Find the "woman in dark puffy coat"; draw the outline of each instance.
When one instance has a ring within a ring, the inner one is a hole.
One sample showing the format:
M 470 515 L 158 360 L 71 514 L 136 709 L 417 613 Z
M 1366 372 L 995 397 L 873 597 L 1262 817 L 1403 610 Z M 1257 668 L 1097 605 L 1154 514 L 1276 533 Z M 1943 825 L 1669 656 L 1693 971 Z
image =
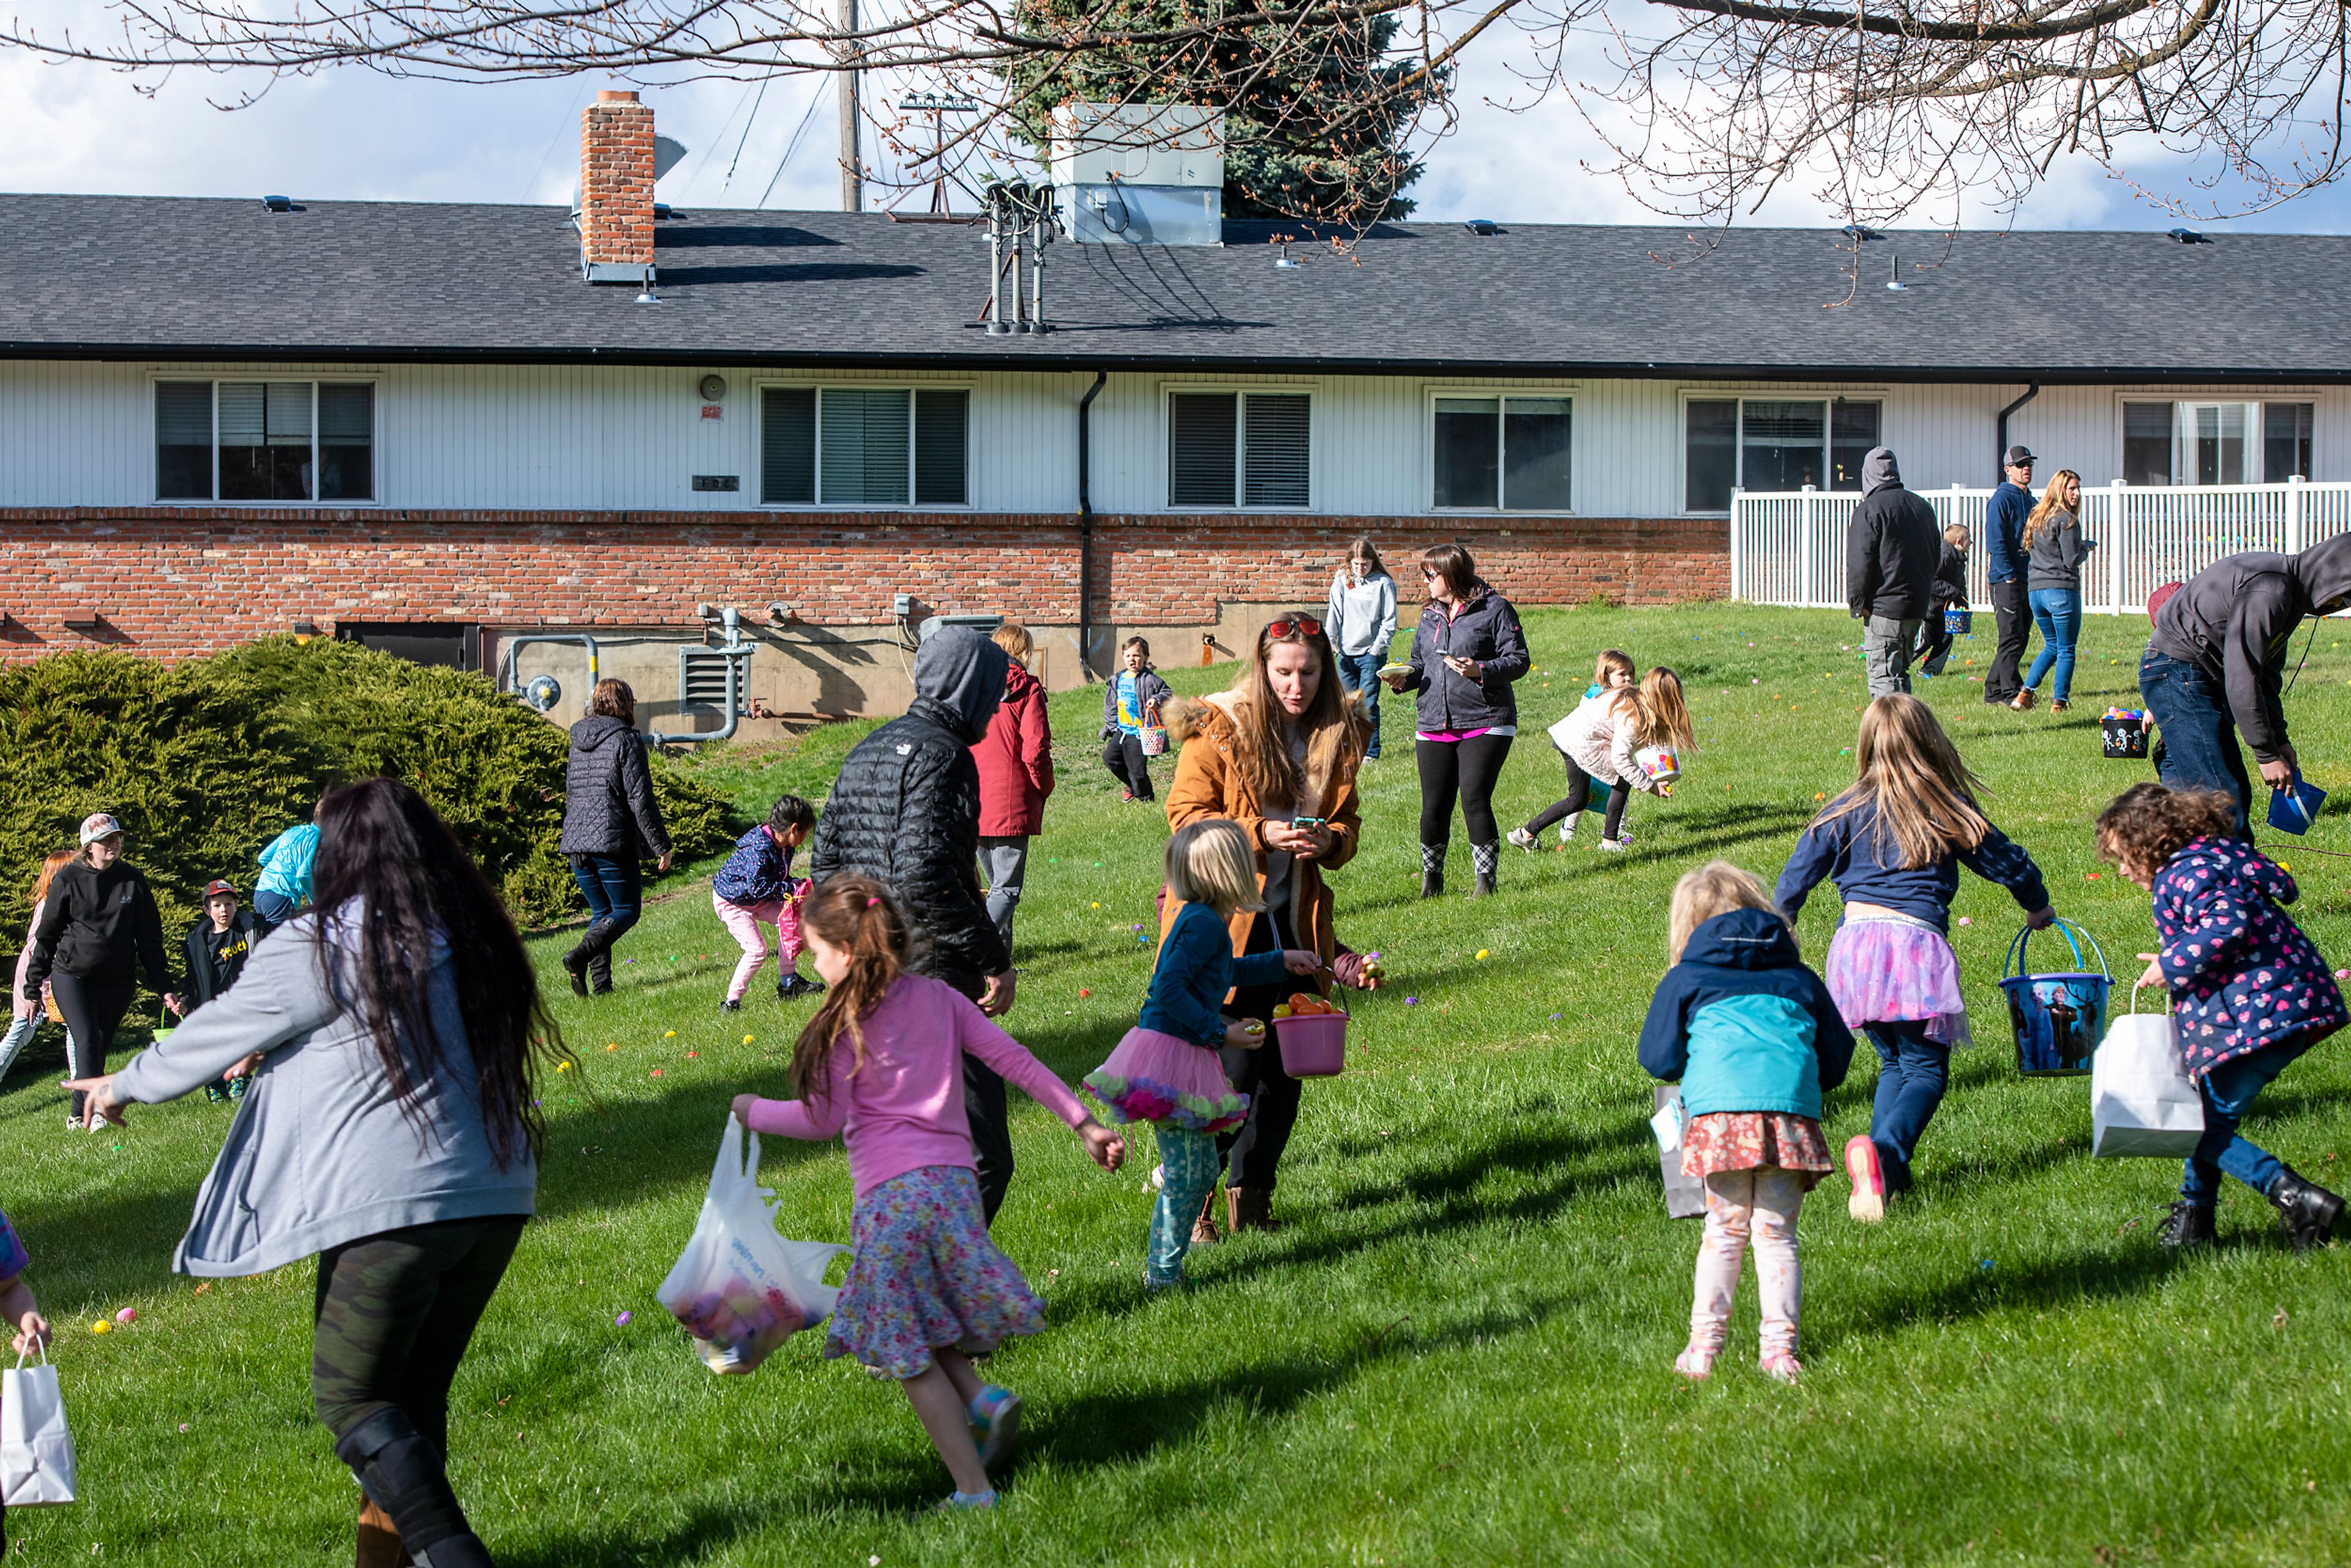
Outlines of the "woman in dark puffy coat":
M 656 858 L 657 872 L 667 873 L 674 858 L 654 791 L 643 739 L 634 727 L 634 694 L 624 681 L 609 678 L 598 682 L 589 704 L 589 716 L 571 727 L 566 780 L 566 810 L 559 848 L 567 856 L 590 910 L 590 922 L 580 943 L 563 956 L 576 995 L 607 994 L 611 988 L 610 953 L 616 941 L 638 921 L 643 904 L 639 844 Z
M 1405 671 L 1389 678 L 1395 692 L 1417 692 L 1416 749 L 1422 790 L 1420 827 L 1424 898 L 1440 894 L 1457 795 L 1473 851 L 1476 896 L 1493 893 L 1502 836 L 1492 811 L 1491 796 L 1517 729 L 1513 685 L 1531 665 L 1515 608 L 1478 576 L 1472 556 L 1461 546 L 1443 543 L 1423 552 L 1422 574 L 1427 593 Z

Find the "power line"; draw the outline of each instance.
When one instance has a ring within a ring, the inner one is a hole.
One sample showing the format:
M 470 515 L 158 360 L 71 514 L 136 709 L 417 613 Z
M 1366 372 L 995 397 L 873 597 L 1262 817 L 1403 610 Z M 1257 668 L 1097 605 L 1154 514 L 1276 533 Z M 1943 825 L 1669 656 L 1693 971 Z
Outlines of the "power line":
M 824 97 L 820 81 L 811 95 L 809 108 L 789 140 L 775 172 L 757 205 L 760 208 L 764 208 L 776 185 L 790 161 L 819 105 Z

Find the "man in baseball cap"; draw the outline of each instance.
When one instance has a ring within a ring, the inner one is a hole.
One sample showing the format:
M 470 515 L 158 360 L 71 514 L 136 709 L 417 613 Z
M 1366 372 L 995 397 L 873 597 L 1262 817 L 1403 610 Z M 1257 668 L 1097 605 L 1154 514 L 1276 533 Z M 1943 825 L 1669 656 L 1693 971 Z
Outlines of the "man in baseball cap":
M 2031 486 L 2036 458 L 2026 446 L 2010 445 L 2003 456 L 2003 481 L 1994 491 L 1987 507 L 1985 536 L 1987 572 L 1997 626 L 1997 644 L 1983 683 L 1983 700 L 1989 704 L 2011 705 L 2022 689 L 2020 664 L 2033 627 L 2027 604 L 2027 559 L 2020 533 L 2034 505 Z

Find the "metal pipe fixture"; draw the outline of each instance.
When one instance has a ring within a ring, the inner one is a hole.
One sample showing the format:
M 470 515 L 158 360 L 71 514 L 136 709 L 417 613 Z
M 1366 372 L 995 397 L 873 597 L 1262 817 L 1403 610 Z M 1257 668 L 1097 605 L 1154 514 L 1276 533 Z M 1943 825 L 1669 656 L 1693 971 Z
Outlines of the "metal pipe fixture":
M 725 722 L 720 729 L 711 732 L 689 731 L 669 735 L 657 730 L 649 732 L 648 738 L 655 747 L 670 744 L 695 744 L 732 738 L 737 730 L 747 678 L 746 664 L 757 645 L 743 641 L 739 610 L 730 605 L 718 613 L 726 635 L 726 642 L 718 651 L 725 658 Z M 684 654 L 691 650 L 681 650 L 680 700 L 683 707 L 686 695 L 684 674 Z
M 2030 383 L 2026 392 L 2001 410 L 1997 417 L 1996 432 L 1997 448 L 1995 484 L 2004 477 L 2005 460 L 2008 448 L 2008 425 L 2011 415 L 2038 396 L 2043 387 L 2038 381 Z
M 562 644 L 581 646 L 587 651 L 589 666 L 588 693 L 582 697 L 581 711 L 585 716 L 588 702 L 599 679 L 599 651 L 595 638 L 586 634 L 528 634 L 507 639 L 501 653 L 497 690 L 513 694 L 517 656 L 522 648 L 535 644 Z

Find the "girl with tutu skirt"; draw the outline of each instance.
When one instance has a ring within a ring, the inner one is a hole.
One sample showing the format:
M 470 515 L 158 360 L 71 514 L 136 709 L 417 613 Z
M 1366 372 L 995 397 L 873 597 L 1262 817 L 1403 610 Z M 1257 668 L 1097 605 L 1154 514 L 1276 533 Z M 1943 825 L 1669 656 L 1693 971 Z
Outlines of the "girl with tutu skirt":
M 1825 878 L 1836 883 L 1844 913 L 1826 953 L 1825 979 L 1846 1025 L 1865 1030 L 1881 1061 L 1870 1134 L 1848 1140 L 1844 1158 L 1853 1188 L 1848 1210 L 1858 1222 L 1880 1221 L 1888 1197 L 1908 1190 L 1916 1145 L 1945 1094 L 1952 1047 L 1971 1044 L 1955 956 L 1948 941 L 1949 906 L 1957 891 L 1959 864 L 2009 889 L 2037 930 L 2055 921 L 2041 874 L 2030 856 L 1990 822 L 1976 802 L 1981 787 L 1927 706 L 1909 695 L 1893 694 L 1876 698 L 1864 715 L 1855 742 L 1856 784 L 1827 805 L 1806 829 L 1779 879 L 1774 894 L 1792 928 L 1811 890 Z
M 799 1098 L 781 1103 L 745 1093 L 733 1102 L 734 1115 L 754 1132 L 819 1140 L 842 1135 L 856 1196 L 852 1223 L 852 1260 L 831 1322 L 824 1356 L 850 1355 L 898 1379 L 956 1485 L 947 1507 L 993 1507 L 988 1470 L 1010 1448 L 1022 1401 L 1007 1388 L 982 1385 L 967 1357 L 1043 1327 L 1042 1306 L 1016 1267 L 991 1241 L 982 1214 L 963 1091 L 962 1054 L 981 1059 L 1053 1112 L 1077 1133 L 1098 1165 L 1114 1171 L 1124 1158 L 1123 1140 L 1092 1118 L 1061 1080 L 947 984 L 906 972 L 911 927 L 904 911 L 880 882 L 854 873 L 837 873 L 811 892 L 802 911 L 802 934 L 829 994 L 794 1047 L 789 1075 Z
M 1254 854 L 1238 824 L 1226 818 L 1192 821 L 1171 837 L 1165 853 L 1166 894 L 1182 907 L 1165 936 L 1137 1024 L 1083 1084 L 1119 1123 L 1150 1123 L 1156 1135 L 1164 1179 L 1149 1234 L 1144 1285 L 1155 1290 L 1180 1285 L 1195 1224 L 1219 1176 L 1216 1134 L 1242 1124 L 1249 1103 L 1228 1080 L 1218 1054 L 1220 1048 L 1262 1049 L 1264 1025 L 1226 1017 L 1220 1008 L 1234 988 L 1276 984 L 1286 972 L 1311 974 L 1323 967 L 1314 951 L 1273 949 L 1234 957 L 1228 924 L 1237 913 L 1261 911 Z

